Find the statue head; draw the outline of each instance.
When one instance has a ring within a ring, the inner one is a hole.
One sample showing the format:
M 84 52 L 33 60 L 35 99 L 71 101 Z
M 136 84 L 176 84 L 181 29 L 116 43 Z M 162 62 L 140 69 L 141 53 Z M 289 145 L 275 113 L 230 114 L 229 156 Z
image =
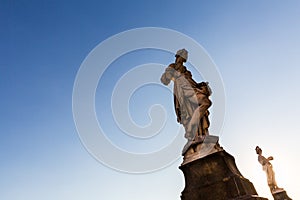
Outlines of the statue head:
M 259 155 L 262 154 L 262 149 L 258 146 L 257 145 L 255 149 L 257 151 L 255 152 Z
M 175 57 L 178 58 L 176 57 L 181 57 L 185 60 L 183 61 L 186 62 L 188 57 L 188 51 L 185 49 L 181 49 L 177 51 Z

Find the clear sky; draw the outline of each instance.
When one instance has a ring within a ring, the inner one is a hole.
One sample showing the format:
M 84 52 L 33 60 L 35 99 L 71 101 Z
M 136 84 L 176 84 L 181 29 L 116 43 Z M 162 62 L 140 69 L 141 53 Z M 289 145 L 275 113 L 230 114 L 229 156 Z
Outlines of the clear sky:
M 272 155 L 278 185 L 286 189 L 291 198 L 300 200 L 300 194 L 297 187 L 300 141 L 299 131 L 300 99 L 299 87 L 300 83 L 300 1 L 292 0 L 250 0 L 236 1 L 232 0 L 170 1 L 123 1 L 119 0 L 107 1 L 15 1 L 1 0 L 0 5 L 0 88 L 1 92 L 0 117 L 0 187 L 1 199 L 10 200 L 64 200 L 68 199 L 77 200 L 85 199 L 126 200 L 138 199 L 151 200 L 157 199 L 168 200 L 180 199 L 180 194 L 184 187 L 183 173 L 177 168 L 183 160 L 178 160 L 163 169 L 151 173 L 141 174 L 122 173 L 101 164 L 87 152 L 80 140 L 73 120 L 72 105 L 73 84 L 81 64 L 88 54 L 101 42 L 111 36 L 130 29 L 144 27 L 160 27 L 176 30 L 192 38 L 204 47 L 216 65 L 223 80 L 226 98 L 225 106 L 226 114 L 223 128 L 220 133 L 211 133 L 220 136 L 220 142 L 226 151 L 233 155 L 242 174 L 252 182 L 260 196 L 272 199 L 267 184 L 265 175 L 257 160 L 255 149 L 256 145 L 260 146 L 266 156 Z M 160 142 L 149 140 L 140 140 L 133 142 L 129 136 L 120 134 L 112 119 L 109 100 L 115 83 L 128 71 L 139 65 L 152 62 L 166 65 L 174 61 L 174 55 L 164 52 L 147 50 L 124 55 L 114 62 L 100 80 L 96 93 L 96 107 L 98 119 L 107 135 L 116 145 L 129 151 L 144 153 L 156 150 L 173 138 L 173 127 L 180 127 L 175 121 L 172 96 L 163 86 L 144 87 L 133 94 L 128 107 L 134 121 L 142 125 L 147 124 L 148 108 L 153 104 L 160 104 L 164 106 L 173 125 L 164 127 L 170 130 L 162 132 Z M 195 79 L 200 82 L 202 76 L 195 74 Z

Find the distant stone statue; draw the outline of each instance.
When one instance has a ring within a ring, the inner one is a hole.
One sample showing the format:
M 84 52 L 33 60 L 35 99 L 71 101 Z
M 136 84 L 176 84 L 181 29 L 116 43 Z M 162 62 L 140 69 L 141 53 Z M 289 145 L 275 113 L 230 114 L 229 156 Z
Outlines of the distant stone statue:
M 262 150 L 258 145 L 255 150 L 258 155 L 258 162 L 263 166 L 263 170 L 266 172 L 268 184 L 269 187 L 272 194 L 273 193 L 277 191 L 275 190 L 282 190 L 282 188 L 279 188 L 277 185 L 275 178 L 275 174 L 273 170 L 272 163 L 271 165 L 270 160 L 273 160 L 273 157 L 271 156 L 267 158 L 266 159 L 263 155 L 262 157 Z
M 177 117 L 177 121 L 184 126 L 185 130 L 185 136 L 190 142 L 195 141 L 203 140 L 204 136 L 209 134 L 208 132 L 208 128 L 210 124 L 208 119 L 209 113 L 208 109 L 212 104 L 209 98 L 211 91 L 209 87 L 207 82 L 198 83 L 194 80 L 193 80 L 191 72 L 182 64 L 187 61 L 188 53 L 186 49 L 182 49 L 177 51 L 176 56 L 175 63 L 170 64 L 166 69 L 161 78 L 161 82 L 165 85 L 168 85 L 172 80 L 174 83 L 174 102 L 175 110 Z

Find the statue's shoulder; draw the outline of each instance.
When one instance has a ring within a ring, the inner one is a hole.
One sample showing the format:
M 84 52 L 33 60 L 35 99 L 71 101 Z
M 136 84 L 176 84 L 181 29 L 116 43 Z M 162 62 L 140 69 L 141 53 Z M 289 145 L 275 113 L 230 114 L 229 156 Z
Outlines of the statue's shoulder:
M 176 68 L 176 64 L 174 63 L 173 63 L 169 64 L 170 65 L 166 68 L 166 72 L 172 72 L 173 73 L 174 72 Z
M 176 64 L 175 63 L 171 63 L 171 65 L 170 63 L 168 67 L 173 68 L 177 67 L 176 66 Z

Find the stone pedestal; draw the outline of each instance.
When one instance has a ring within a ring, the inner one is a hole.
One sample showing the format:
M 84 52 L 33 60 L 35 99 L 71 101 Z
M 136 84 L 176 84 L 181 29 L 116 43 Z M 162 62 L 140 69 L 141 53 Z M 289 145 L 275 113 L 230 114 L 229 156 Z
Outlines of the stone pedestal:
M 283 189 L 278 191 L 272 192 L 272 193 L 274 200 L 293 200 L 289 197 L 288 196 L 285 190 L 284 191 Z
M 183 171 L 185 178 L 185 187 L 181 195 L 181 200 L 268 200 L 265 198 L 259 197 L 252 183 L 247 179 L 242 176 L 237 167 L 233 156 L 232 156 L 222 149 L 218 143 L 212 143 L 217 138 L 208 138 L 207 142 L 196 145 L 186 152 L 183 164 L 179 168 Z M 197 151 L 197 149 L 206 149 L 207 155 L 204 155 Z M 192 150 L 194 152 L 187 153 Z

